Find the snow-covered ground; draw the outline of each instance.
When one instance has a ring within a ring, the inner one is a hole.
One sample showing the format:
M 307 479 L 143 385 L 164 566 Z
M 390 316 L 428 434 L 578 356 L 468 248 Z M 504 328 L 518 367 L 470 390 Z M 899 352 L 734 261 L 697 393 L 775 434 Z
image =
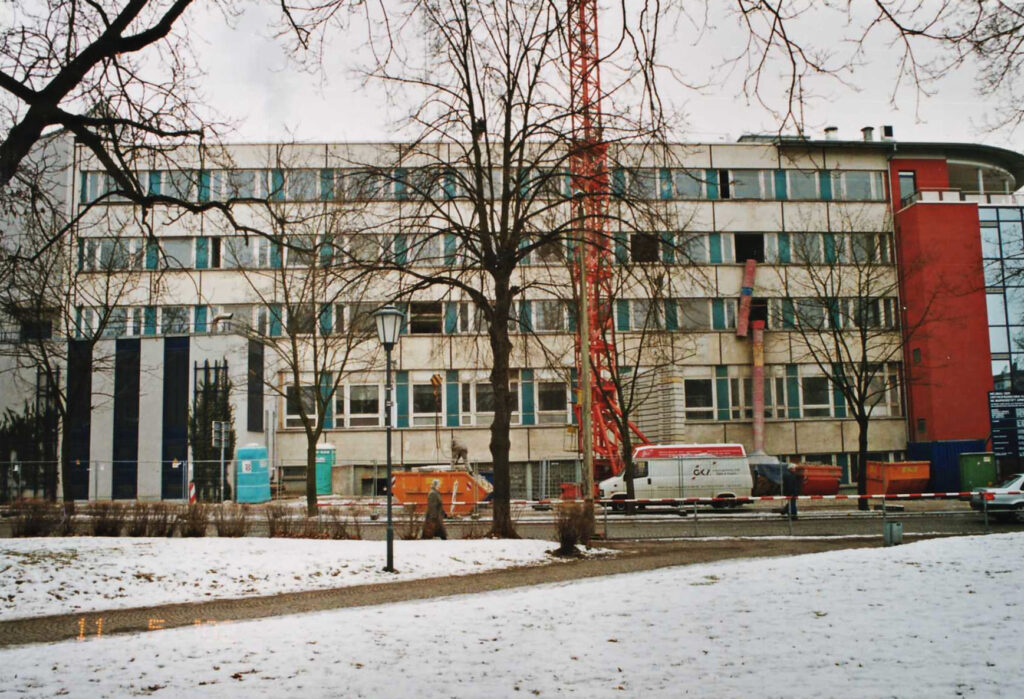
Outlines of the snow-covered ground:
M 521 589 L 219 625 L 195 627 L 0 650 L 0 692 L 33 696 L 126 696 L 130 695 L 276 697 L 518 696 L 572 694 L 581 696 L 848 697 L 1024 696 L 1021 581 L 1024 577 L 1024 534 L 931 540 L 888 549 L 860 549 L 784 558 L 723 562 Z
M 545 552 L 556 547 L 552 542 L 537 540 L 500 541 L 480 540 L 395 541 L 395 574 L 384 573 L 385 545 L 383 541 L 339 541 L 251 538 L 148 539 L 75 537 L 0 540 L 0 620 L 23 617 L 271 594 L 419 578 L 459 575 L 508 567 L 534 564 L 552 560 Z

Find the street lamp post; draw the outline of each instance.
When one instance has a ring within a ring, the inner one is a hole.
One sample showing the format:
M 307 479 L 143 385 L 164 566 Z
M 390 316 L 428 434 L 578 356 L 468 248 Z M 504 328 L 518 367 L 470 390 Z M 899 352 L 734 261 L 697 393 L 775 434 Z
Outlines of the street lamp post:
M 405 314 L 392 305 L 388 305 L 374 313 L 378 338 L 385 350 L 386 360 L 386 392 L 385 409 L 387 506 L 386 513 L 386 538 L 387 554 L 385 572 L 395 572 L 393 564 L 393 548 L 394 536 L 392 512 L 392 385 L 391 353 L 398 340 Z

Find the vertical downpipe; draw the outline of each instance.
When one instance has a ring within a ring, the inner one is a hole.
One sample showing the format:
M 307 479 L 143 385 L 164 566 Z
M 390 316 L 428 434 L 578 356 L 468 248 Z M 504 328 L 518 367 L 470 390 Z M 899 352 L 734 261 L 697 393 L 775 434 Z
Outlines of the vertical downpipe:
M 764 327 L 765 323 L 761 320 L 756 320 L 751 324 L 752 330 L 752 354 L 753 374 L 752 378 L 753 418 L 753 448 L 755 454 L 764 454 L 764 448 Z

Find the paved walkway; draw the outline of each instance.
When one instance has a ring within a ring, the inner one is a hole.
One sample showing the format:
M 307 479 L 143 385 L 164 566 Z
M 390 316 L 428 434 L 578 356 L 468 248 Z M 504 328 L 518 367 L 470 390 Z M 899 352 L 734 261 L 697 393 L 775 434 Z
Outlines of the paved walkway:
M 619 555 L 584 559 L 454 577 L 426 579 L 236 599 L 231 599 L 30 618 L 0 622 L 0 648 L 17 645 L 226 622 L 490 591 L 728 559 L 800 554 L 847 548 L 875 547 L 881 544 L 878 538 L 867 539 L 765 540 L 704 540 L 641 542 L 607 542 L 600 545 L 619 550 Z

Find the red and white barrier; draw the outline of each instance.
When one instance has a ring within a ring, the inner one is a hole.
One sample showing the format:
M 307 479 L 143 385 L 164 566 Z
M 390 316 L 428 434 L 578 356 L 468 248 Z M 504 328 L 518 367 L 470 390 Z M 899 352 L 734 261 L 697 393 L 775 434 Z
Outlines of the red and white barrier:
M 188 488 L 188 500 L 189 504 L 195 504 L 197 500 L 195 484 L 190 480 Z

